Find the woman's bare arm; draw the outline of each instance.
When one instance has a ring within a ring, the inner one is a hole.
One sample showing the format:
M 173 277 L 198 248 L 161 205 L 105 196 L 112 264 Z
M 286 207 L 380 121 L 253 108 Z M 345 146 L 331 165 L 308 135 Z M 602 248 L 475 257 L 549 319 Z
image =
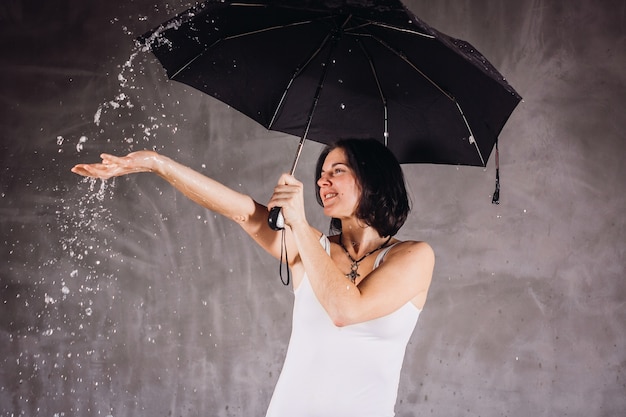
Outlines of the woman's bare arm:
M 309 225 L 304 214 L 302 184 L 290 175 L 283 175 L 268 206 L 281 206 L 288 226 L 299 254 L 299 265 L 305 270 L 316 296 L 330 317 L 338 327 L 367 321 L 384 316 L 411 302 L 419 308 L 423 307 L 432 278 L 435 259 L 433 250 L 427 243 L 409 241 L 400 243 L 389 252 L 381 266 L 370 273 L 357 285 L 346 278 L 345 271 L 341 271 L 333 260 L 319 244 L 320 233 Z
M 167 157 L 152 151 L 137 151 L 123 157 L 119 157 L 107 154 L 101 154 L 102 162 L 93 164 L 79 164 L 72 168 L 72 172 L 84 176 L 106 179 L 113 177 L 142 172 L 152 172 L 163 178 L 190 199 L 200 205 L 214 212 L 222 215 L 236 222 L 262 247 L 274 257 L 280 258 L 280 234 L 270 229 L 267 223 L 268 210 L 265 206 L 255 201 L 249 196 L 238 192 L 202 174 Z M 290 252 L 290 258 L 296 257 L 297 253 L 295 246 Z

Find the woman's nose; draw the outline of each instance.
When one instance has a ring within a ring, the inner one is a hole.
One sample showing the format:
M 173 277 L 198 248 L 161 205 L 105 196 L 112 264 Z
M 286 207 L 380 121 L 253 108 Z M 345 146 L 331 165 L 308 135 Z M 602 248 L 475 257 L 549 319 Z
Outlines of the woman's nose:
M 331 182 L 327 179 L 329 178 L 325 175 L 321 175 L 317 182 L 318 186 L 321 187 L 325 185 L 327 185 Z

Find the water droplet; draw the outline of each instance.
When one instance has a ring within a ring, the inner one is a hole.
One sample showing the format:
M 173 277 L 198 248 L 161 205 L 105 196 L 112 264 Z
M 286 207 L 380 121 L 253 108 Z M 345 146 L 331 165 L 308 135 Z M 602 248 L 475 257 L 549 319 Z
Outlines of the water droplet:
M 83 144 L 87 141 L 87 137 L 85 136 L 81 136 L 77 145 L 76 146 L 77 151 L 80 152 L 83 150 Z

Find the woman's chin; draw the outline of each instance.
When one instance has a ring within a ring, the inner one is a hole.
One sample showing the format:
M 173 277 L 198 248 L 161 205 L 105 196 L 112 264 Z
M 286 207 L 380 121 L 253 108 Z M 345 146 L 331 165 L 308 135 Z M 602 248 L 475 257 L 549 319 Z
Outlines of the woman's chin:
M 332 209 L 332 207 L 324 207 L 324 208 L 323 212 L 326 217 L 333 218 L 337 217 L 335 210 Z

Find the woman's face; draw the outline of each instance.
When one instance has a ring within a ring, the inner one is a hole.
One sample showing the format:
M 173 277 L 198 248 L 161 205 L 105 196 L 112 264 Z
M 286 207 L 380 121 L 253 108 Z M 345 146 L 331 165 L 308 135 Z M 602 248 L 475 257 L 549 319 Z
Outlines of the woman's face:
M 329 217 L 341 219 L 347 218 L 354 215 L 359 201 L 360 193 L 360 189 L 354 172 L 349 165 L 345 152 L 342 148 L 336 148 L 329 153 L 325 159 L 321 169 L 320 177 L 317 182 L 320 189 L 320 195 L 322 203 L 324 207 L 324 214 Z

